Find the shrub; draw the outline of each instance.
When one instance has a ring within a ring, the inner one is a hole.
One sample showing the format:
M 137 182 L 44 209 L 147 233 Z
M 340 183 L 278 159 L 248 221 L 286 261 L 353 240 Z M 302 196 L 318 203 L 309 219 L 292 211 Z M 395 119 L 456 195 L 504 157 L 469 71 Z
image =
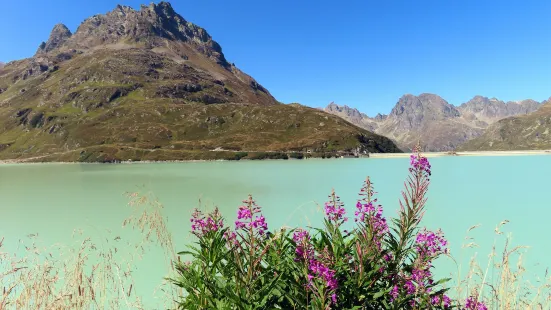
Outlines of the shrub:
M 248 156 L 248 153 L 246 152 L 238 152 L 236 153 L 235 153 L 232 159 L 233 160 L 241 160 L 243 158 Z
M 449 279 L 434 280 L 431 271 L 433 261 L 441 255 L 447 253 L 447 243 L 441 231 L 434 232 L 419 227 L 425 208 L 426 195 L 430 182 L 431 168 L 428 160 L 417 153 L 411 156 L 411 168 L 400 205 L 399 216 L 389 222 L 382 216 L 382 206 L 377 203 L 373 184 L 368 177 L 361 189 L 354 216 L 355 226 L 351 231 L 342 230 L 342 224 L 348 220 L 343 204 L 333 191 L 325 205 L 324 228 L 280 230 L 270 234 L 261 210 L 250 195 L 239 208 L 234 228 L 227 227 L 217 209 L 208 215 L 196 210 L 192 218 L 192 231 L 198 239 L 197 245 L 179 254 L 191 255 L 191 261 L 175 263 L 178 276 L 172 279 L 173 283 L 185 291 L 178 303 L 181 309 L 430 309 L 445 309 L 457 306 L 446 294 L 446 289 L 441 286 Z M 486 307 L 475 298 L 469 302 L 480 309 Z
M 289 157 L 295 159 L 302 159 L 304 158 L 304 154 L 299 152 L 300 153 L 294 152 L 292 153 L 290 153 Z
M 272 159 L 282 159 L 286 160 L 289 158 L 287 154 L 279 152 L 257 152 L 259 153 L 255 153 L 249 154 L 249 159 L 253 160 Z

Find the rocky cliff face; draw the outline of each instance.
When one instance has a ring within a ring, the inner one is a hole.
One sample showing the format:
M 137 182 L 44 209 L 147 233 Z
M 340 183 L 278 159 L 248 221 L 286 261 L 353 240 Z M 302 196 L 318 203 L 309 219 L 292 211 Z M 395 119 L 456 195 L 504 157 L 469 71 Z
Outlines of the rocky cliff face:
M 356 108 L 351 108 L 345 105 L 344 106 L 340 106 L 332 102 L 324 110 L 327 112 L 340 117 L 352 123 L 353 124 L 366 129 L 370 131 L 375 131 L 378 126 L 377 119 L 375 120 L 370 119 L 367 115 L 360 112 Z M 379 119 L 383 119 L 382 115 L 378 114 Z
M 457 148 L 464 143 L 476 137 L 480 136 L 489 125 L 497 121 L 510 116 L 530 113 L 537 110 L 542 104 L 532 100 L 525 100 L 518 102 L 505 102 L 480 96 L 476 96 L 469 101 L 457 107 L 450 104 L 442 98 L 433 94 L 422 94 L 418 96 L 407 94 L 400 98 L 388 116 L 379 114 L 373 118 L 365 116 L 360 117 L 361 113 L 344 113 L 339 111 L 344 109 L 334 106 L 325 110 L 342 117 L 359 126 L 372 130 L 393 140 L 404 150 L 410 150 L 418 140 L 422 141 L 428 151 L 449 151 Z
M 211 150 L 219 148 L 240 151 L 317 150 L 321 152 L 334 150 L 361 149 L 377 152 L 397 151 L 395 145 L 387 139 L 352 125 L 335 116 L 308 108 L 283 105 L 277 102 L 265 87 L 227 61 L 220 47 L 204 29 L 185 20 L 166 1 L 136 9 L 118 5 L 113 11 L 86 19 L 74 33 L 61 24 L 54 27 L 48 40 L 40 45 L 34 57 L 11 62 L 0 69 L 0 158 L 46 158 L 52 160 L 88 161 L 114 159 L 163 159 L 202 158 Z
M 351 108 L 345 105 L 341 106 L 337 105 L 333 102 L 327 106 L 325 110 L 328 112 L 335 114 L 339 114 L 343 116 L 345 118 L 353 123 L 359 123 L 365 116 L 356 109 Z

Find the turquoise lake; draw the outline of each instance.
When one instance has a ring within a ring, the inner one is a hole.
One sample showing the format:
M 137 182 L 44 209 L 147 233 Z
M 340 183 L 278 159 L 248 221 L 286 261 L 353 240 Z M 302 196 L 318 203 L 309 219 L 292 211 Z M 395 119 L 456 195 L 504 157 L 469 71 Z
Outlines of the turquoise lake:
M 15 250 L 18 240 L 31 233 L 39 233 L 41 243 L 47 246 L 56 243 L 70 243 L 73 230 L 79 227 L 92 236 L 101 236 L 106 229 L 123 234 L 130 228 L 122 228 L 122 221 L 131 214 L 124 192 L 151 191 L 164 206 L 163 214 L 169 218 L 168 226 L 173 235 L 176 249 L 181 251 L 191 239 L 189 219 L 192 209 L 198 206 L 200 198 L 203 206 L 218 206 L 230 223 L 236 219 L 235 210 L 250 193 L 262 208 L 271 230 L 284 226 L 305 226 L 322 223 L 322 205 L 333 188 L 345 203 L 348 213 L 352 218 L 358 193 L 366 176 L 371 177 L 386 216 L 394 216 L 399 207 L 398 203 L 408 172 L 409 158 L 359 159 L 171 163 L 103 165 L 97 164 L 33 164 L 0 166 L 0 238 L 5 237 L 3 251 Z M 546 267 L 551 266 L 551 243 L 546 232 L 551 216 L 550 182 L 551 172 L 551 156 L 457 157 L 442 157 L 430 158 L 433 173 L 424 225 L 430 229 L 442 228 L 450 244 L 451 254 L 459 258 L 466 231 L 471 225 L 482 224 L 472 233 L 480 247 L 465 253 L 461 261 L 467 263 L 470 256 L 477 252 L 481 263 L 485 265 L 495 237 L 494 227 L 503 220 L 511 221 L 501 229 L 512 233 L 513 245 L 530 245 L 523 259 L 529 274 L 543 274 Z M 143 297 L 147 308 L 156 309 L 158 300 L 153 296 L 154 287 L 167 275 L 160 254 L 152 252 L 146 255 L 135 274 L 137 289 Z M 446 276 L 455 271 L 452 262 L 444 258 L 438 261 L 436 275 Z

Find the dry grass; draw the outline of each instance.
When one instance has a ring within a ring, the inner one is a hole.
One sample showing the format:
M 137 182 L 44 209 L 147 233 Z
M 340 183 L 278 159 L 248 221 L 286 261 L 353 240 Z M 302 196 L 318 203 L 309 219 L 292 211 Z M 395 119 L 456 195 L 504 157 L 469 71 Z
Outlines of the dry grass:
M 53 246 L 48 248 L 40 246 L 38 234 L 33 234 L 20 241 L 17 254 L 2 252 L 3 237 L 0 242 L 0 283 L 2 290 L 0 301 L 0 309 L 144 309 L 141 298 L 136 295 L 134 276 L 137 262 L 142 258 L 148 246 L 155 245 L 162 247 L 164 251 L 169 275 L 172 270 L 172 263 L 176 258 L 172 244 L 172 238 L 166 226 L 166 220 L 161 214 L 162 207 L 151 195 L 141 196 L 136 193 L 129 194 L 132 215 L 123 222 L 142 234 L 138 243 L 125 242 L 108 230 L 99 238 L 92 238 L 86 235 L 80 230 L 75 230 L 73 236 L 74 244 L 67 246 Z M 173 306 L 173 302 L 177 297 L 175 289 L 165 281 L 159 285 L 159 289 L 163 294 L 162 299 L 167 307 Z
M 523 263 L 523 256 L 528 246 L 511 246 L 511 233 L 505 235 L 501 228 L 510 221 L 505 220 L 498 224 L 494 230 L 495 234 L 494 243 L 486 263 L 481 265 L 475 253 L 471 258 L 468 271 L 464 278 L 461 272 L 462 266 L 452 257 L 458 268 L 455 290 L 457 300 L 465 301 L 470 295 L 485 303 L 489 309 L 509 310 L 526 309 L 551 309 L 551 277 L 546 270 L 543 278 L 536 277 L 536 284 L 525 278 L 527 272 Z M 462 245 L 462 253 L 468 249 L 479 247 L 474 238 L 470 236 L 470 232 L 476 229 L 481 225 L 475 225 L 468 229 L 465 244 Z M 497 247 L 498 243 L 503 243 L 503 248 L 499 253 Z

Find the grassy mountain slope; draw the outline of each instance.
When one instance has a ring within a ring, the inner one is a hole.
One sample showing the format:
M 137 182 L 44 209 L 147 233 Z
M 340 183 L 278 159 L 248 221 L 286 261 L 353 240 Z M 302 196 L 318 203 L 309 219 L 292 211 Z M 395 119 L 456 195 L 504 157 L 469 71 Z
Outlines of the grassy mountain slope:
M 231 151 L 303 151 L 330 152 L 342 150 L 363 150 L 373 152 L 400 152 L 390 140 L 357 127 L 337 117 L 324 112 L 298 105 L 279 104 L 265 88 L 227 61 L 220 47 L 205 30 L 186 21 L 172 10 L 170 4 L 162 2 L 136 10 L 120 6 L 105 15 L 97 15 L 85 20 L 73 35 L 64 25 L 56 25 L 48 41 L 41 44 L 35 57 L 9 63 L 0 69 L 0 159 L 26 159 L 34 161 L 87 161 L 209 159 L 232 157 Z

